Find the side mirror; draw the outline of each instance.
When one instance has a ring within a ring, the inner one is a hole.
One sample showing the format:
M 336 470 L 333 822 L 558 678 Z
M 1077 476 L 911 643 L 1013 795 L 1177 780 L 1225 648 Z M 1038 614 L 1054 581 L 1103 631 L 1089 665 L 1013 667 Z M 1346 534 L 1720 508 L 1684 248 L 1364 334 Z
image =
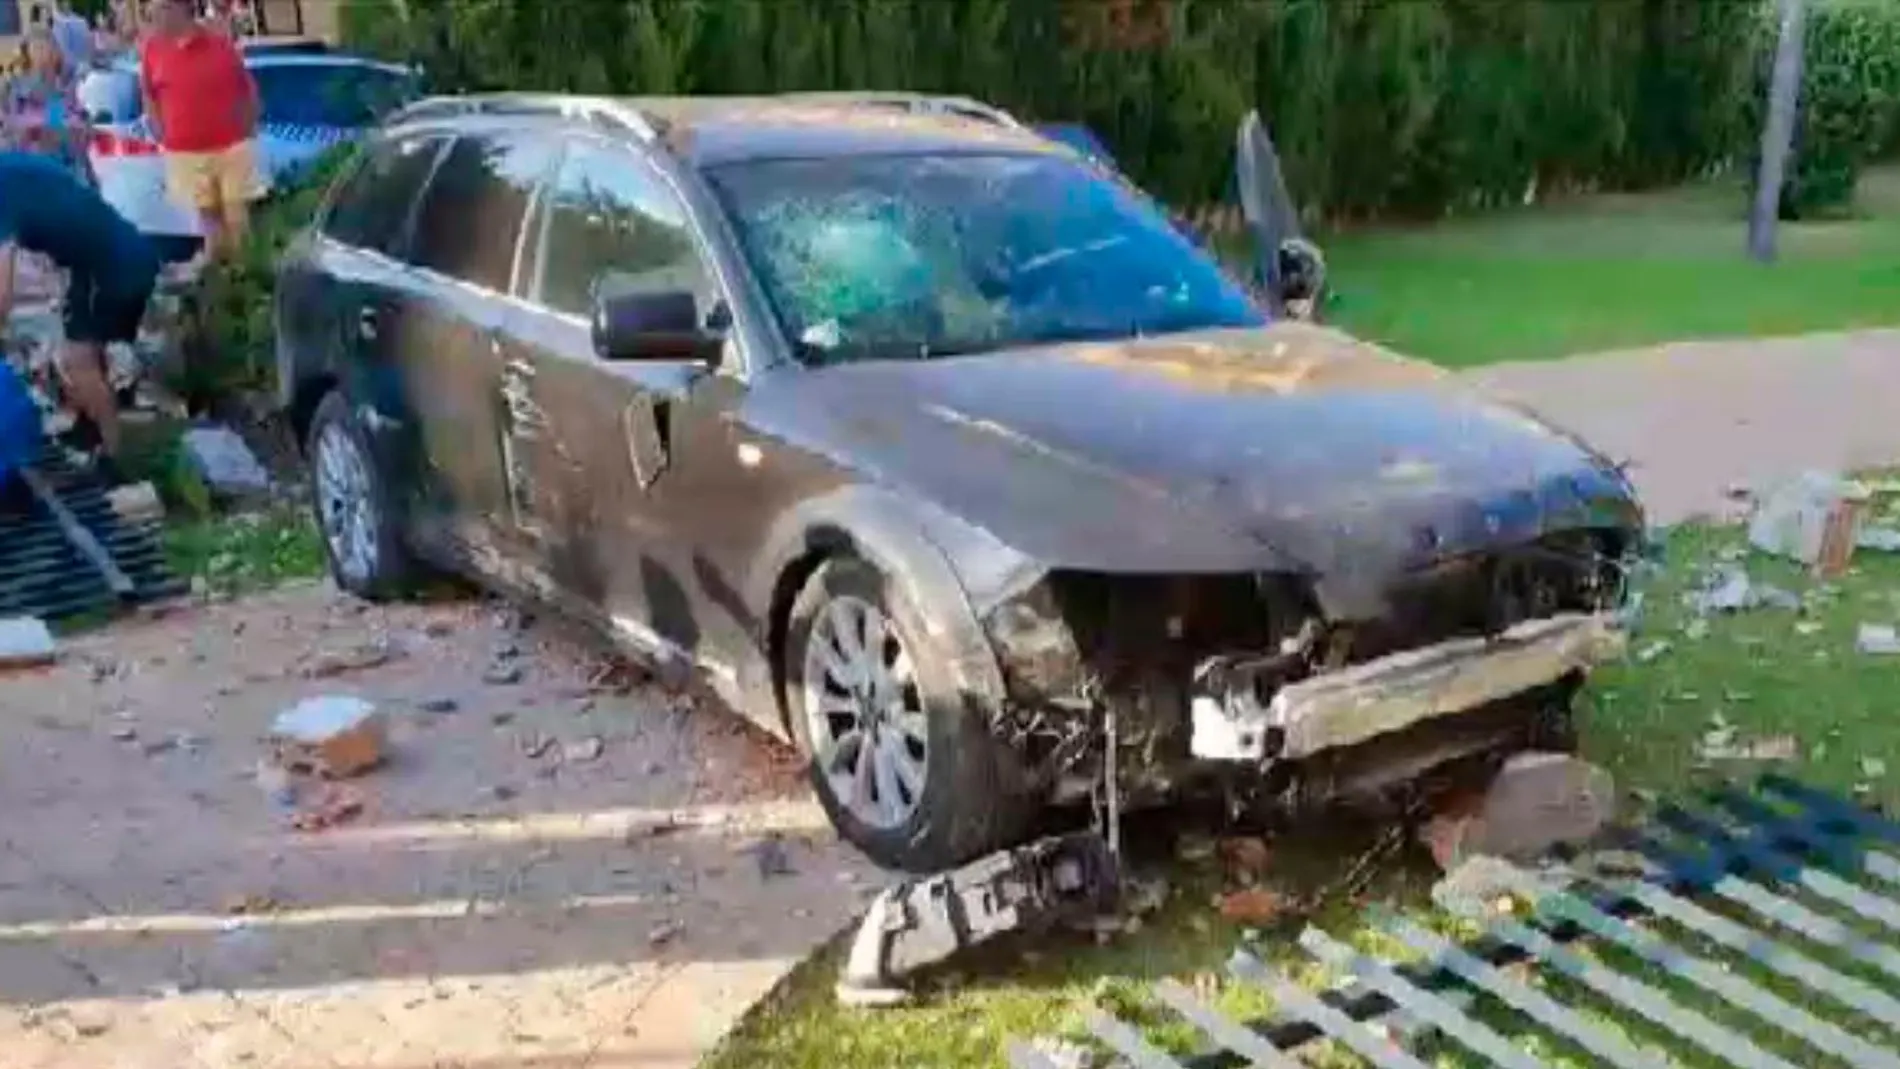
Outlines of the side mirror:
M 710 364 L 717 360 L 725 339 L 723 331 L 707 328 L 695 295 L 687 290 L 655 293 L 637 293 L 595 297 L 592 331 L 595 350 L 602 359 L 612 361 L 684 361 Z
M 1281 242 L 1276 252 L 1278 289 L 1277 302 L 1297 318 L 1312 318 L 1324 291 L 1326 271 L 1324 255 L 1317 246 L 1302 238 L 1290 238 Z

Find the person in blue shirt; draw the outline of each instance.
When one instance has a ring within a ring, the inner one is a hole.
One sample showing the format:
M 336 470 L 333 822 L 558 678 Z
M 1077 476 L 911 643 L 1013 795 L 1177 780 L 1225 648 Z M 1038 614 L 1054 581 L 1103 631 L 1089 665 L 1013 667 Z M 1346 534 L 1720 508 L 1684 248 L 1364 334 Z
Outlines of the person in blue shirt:
M 119 445 L 118 405 L 108 380 L 105 347 L 110 343 L 135 341 L 160 270 L 159 258 L 148 240 L 96 192 L 55 161 L 28 153 L 0 152 L 0 322 L 10 315 L 14 301 L 16 267 L 20 249 L 35 252 L 52 260 L 69 275 L 63 310 L 65 346 L 59 367 L 73 406 L 95 427 L 101 443 L 101 468 L 111 478 Z

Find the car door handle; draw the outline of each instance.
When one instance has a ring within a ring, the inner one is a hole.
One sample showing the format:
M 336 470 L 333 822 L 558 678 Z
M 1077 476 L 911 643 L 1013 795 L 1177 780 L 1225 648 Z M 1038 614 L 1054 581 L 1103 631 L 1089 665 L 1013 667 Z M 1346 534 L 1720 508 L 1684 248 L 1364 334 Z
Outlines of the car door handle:
M 380 321 L 378 313 L 374 308 L 362 308 L 359 313 L 357 331 L 359 339 L 365 342 L 374 342 L 378 338 L 380 330 Z

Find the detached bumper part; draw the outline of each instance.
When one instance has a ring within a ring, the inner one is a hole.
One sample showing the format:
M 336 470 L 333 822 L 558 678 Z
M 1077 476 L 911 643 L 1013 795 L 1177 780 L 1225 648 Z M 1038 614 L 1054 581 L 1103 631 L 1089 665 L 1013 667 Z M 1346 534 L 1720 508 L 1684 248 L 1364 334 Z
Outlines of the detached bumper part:
M 1280 687 L 1268 702 L 1260 702 L 1244 667 L 1224 673 L 1223 686 L 1212 693 L 1199 693 L 1192 699 L 1192 753 L 1203 759 L 1254 762 L 1272 759 L 1297 760 L 1327 750 L 1352 746 L 1433 718 L 1474 709 L 1553 682 L 1620 655 L 1627 639 L 1611 615 L 1574 613 L 1522 622 L 1491 638 L 1458 639 L 1398 653 Z
M 984 857 L 961 868 L 888 888 L 875 899 L 854 938 L 835 993 L 842 1004 L 864 1007 L 897 1005 L 909 999 L 902 982 L 907 975 L 1000 934 L 1094 916 L 1112 907 L 1119 888 L 1118 867 L 1104 840 L 1090 833 L 1041 840 Z

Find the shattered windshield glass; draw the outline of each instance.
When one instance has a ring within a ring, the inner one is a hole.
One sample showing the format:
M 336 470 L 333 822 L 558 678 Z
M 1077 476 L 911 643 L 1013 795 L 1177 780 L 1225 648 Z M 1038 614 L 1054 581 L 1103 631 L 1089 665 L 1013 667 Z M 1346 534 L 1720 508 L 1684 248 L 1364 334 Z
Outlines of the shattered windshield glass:
M 1248 296 L 1140 195 L 1068 158 L 1039 155 L 894 155 L 805 160 L 754 161 L 711 169 L 709 178 L 735 224 L 742 244 L 801 360 L 821 364 L 860 360 L 927 359 L 1045 343 L 1125 338 L 1211 328 L 1259 325 L 1264 317 Z

